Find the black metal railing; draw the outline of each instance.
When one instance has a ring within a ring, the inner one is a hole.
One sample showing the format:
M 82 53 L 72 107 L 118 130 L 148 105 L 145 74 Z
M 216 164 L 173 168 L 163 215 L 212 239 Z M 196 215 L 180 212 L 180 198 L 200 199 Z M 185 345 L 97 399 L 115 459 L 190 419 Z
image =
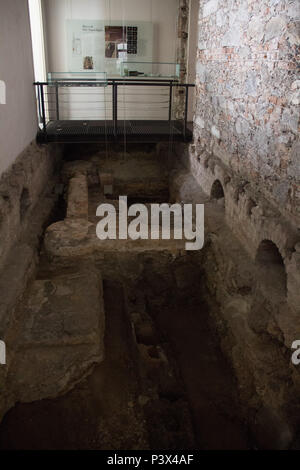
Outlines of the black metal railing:
M 127 120 L 142 119 L 151 121 L 160 120 L 172 121 L 173 110 L 174 88 L 181 88 L 184 102 L 183 110 L 182 129 L 184 139 L 187 133 L 188 115 L 189 90 L 195 84 L 183 84 L 174 79 L 169 80 L 156 78 L 150 79 L 134 78 L 116 78 L 104 80 L 94 79 L 70 79 L 58 79 L 46 82 L 34 82 L 37 92 L 39 120 L 41 124 L 43 133 L 47 134 L 47 125 L 54 121 L 111 121 L 115 138 L 117 138 L 118 122 Z M 130 94 L 132 101 L 128 101 L 126 91 L 135 86 Z M 147 87 L 140 94 L 137 87 Z M 157 92 L 149 92 L 157 88 Z M 152 112 L 157 108 L 157 114 Z M 144 112 L 144 117 L 139 113 Z M 89 91 L 83 91 L 86 87 Z M 145 96 L 148 101 L 145 102 Z

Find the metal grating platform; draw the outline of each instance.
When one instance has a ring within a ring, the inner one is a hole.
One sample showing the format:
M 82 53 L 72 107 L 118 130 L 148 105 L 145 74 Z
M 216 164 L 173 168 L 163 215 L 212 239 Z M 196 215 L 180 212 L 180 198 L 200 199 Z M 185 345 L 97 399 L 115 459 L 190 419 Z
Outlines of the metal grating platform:
M 192 140 L 192 123 L 188 123 L 186 130 L 181 121 L 125 121 L 119 120 L 115 128 L 113 121 L 50 121 L 47 125 L 45 131 L 39 131 L 37 135 L 37 141 L 41 143 L 56 142 L 64 143 L 79 142 L 95 142 L 104 143 L 108 141 L 115 142 L 123 142 L 125 137 L 128 142 L 141 142 L 150 143 L 176 141 L 183 141 L 187 142 Z

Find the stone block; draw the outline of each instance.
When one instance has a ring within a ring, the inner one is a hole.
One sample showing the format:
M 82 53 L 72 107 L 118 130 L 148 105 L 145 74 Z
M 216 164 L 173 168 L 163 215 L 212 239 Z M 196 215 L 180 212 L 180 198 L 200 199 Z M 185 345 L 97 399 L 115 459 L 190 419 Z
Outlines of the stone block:
M 228 46 L 233 46 L 237 47 L 241 45 L 242 45 L 242 31 L 239 25 L 234 24 L 224 35 L 222 39 L 221 44 L 223 47 Z
M 104 195 L 111 195 L 113 194 L 114 186 L 114 177 L 112 172 L 107 172 L 99 171 L 99 179 L 102 190 Z
M 206 2 L 203 7 L 203 16 L 204 18 L 214 13 L 218 10 L 219 2 L 218 0 L 210 0 Z
M 69 182 L 68 197 L 67 218 L 75 218 L 88 219 L 88 187 L 87 180 L 85 175 L 78 175 L 78 176 L 71 178 Z
M 212 135 L 218 139 L 220 139 L 220 133 L 219 129 L 215 126 L 213 126 L 212 125 L 211 130 Z
M 8 258 L 3 270 L 0 274 L 0 338 L 4 340 L 7 329 L 10 324 L 14 310 L 24 291 L 28 281 L 33 274 L 36 260 L 34 256 L 34 252 L 32 248 L 27 245 L 22 244 L 15 247 L 15 249 Z
M 268 41 L 274 38 L 279 38 L 286 27 L 287 23 L 283 16 L 278 15 L 278 16 L 271 18 L 267 23 L 265 27 L 265 41 Z
M 114 181 L 113 174 L 108 172 L 104 172 L 100 171 L 99 173 L 99 177 L 101 188 L 104 188 L 104 186 L 112 186 Z
M 104 314 L 102 282 L 98 272 L 92 267 L 86 271 L 61 276 L 45 280 L 38 280 L 33 283 L 23 303 L 22 310 L 22 316 L 15 356 L 10 368 L 6 386 L 6 392 L 15 397 L 15 401 L 28 402 L 56 396 L 69 390 L 88 373 L 93 365 L 102 361 L 104 357 L 104 327 L 105 323 Z

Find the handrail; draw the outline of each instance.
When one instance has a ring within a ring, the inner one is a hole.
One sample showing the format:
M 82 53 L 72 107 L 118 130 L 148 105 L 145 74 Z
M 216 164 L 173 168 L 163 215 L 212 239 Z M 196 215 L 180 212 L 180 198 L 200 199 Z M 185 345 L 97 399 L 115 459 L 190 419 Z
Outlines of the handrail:
M 47 133 L 47 128 L 45 107 L 44 94 L 44 86 L 53 86 L 56 90 L 56 106 L 57 120 L 59 120 L 59 100 L 58 87 L 71 86 L 69 85 L 92 87 L 93 85 L 112 86 L 112 107 L 114 134 L 117 139 L 118 105 L 118 86 L 128 86 L 169 87 L 170 91 L 169 96 L 169 121 L 172 121 L 172 105 L 173 87 L 181 87 L 185 89 L 184 123 L 183 131 L 184 137 L 186 137 L 187 129 L 188 102 L 189 94 L 189 88 L 195 87 L 195 84 L 187 83 L 179 83 L 176 79 L 154 78 L 147 79 L 143 78 L 119 78 L 109 78 L 106 80 L 88 78 L 83 81 L 80 79 L 72 78 L 51 80 L 46 82 L 34 82 L 34 84 L 38 89 L 38 96 L 40 117 L 43 125 L 43 132 Z
M 137 78 L 135 79 L 117 78 L 104 80 L 94 79 L 89 78 L 84 80 L 80 79 L 72 78 L 67 78 L 65 79 L 59 79 L 43 82 L 34 82 L 33 85 L 38 85 L 49 86 L 57 84 L 70 83 L 74 82 L 76 85 L 85 84 L 101 83 L 101 84 L 105 83 L 110 86 L 114 84 L 120 85 L 124 85 L 125 82 L 127 86 L 128 85 L 134 85 L 141 84 L 151 86 L 166 86 L 189 87 L 195 87 L 195 84 L 185 83 L 178 83 L 178 80 L 172 79 L 157 78 L 153 79 L 141 79 Z

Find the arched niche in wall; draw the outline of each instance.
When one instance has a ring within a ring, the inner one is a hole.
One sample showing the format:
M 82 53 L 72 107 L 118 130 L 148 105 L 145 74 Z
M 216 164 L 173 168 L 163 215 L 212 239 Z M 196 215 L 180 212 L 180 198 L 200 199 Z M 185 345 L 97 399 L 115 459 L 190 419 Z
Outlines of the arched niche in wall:
M 266 239 L 261 241 L 257 250 L 256 257 L 256 263 L 259 268 L 261 274 L 260 278 L 265 285 L 269 288 L 271 293 L 274 292 L 281 295 L 286 295 L 287 291 L 287 276 L 283 258 L 278 248 L 275 243 L 270 240 Z
M 214 181 L 214 182 L 211 189 L 211 193 L 210 195 L 212 200 L 217 200 L 219 204 L 225 207 L 225 196 L 223 187 L 220 181 L 218 179 Z

